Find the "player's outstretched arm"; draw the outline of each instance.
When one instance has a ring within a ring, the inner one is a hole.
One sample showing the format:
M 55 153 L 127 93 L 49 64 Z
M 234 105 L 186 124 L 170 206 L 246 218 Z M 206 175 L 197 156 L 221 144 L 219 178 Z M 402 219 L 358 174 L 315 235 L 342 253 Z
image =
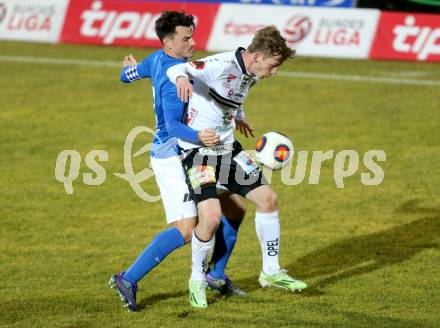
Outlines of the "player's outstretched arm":
M 124 58 L 123 63 L 123 68 L 120 76 L 120 80 L 125 83 L 130 83 L 136 80 L 143 78 L 150 77 L 150 57 L 148 57 L 140 63 L 138 64 L 136 60 L 133 55 L 129 55 Z
M 129 54 L 131 55 L 129 55 L 125 57 L 124 58 L 123 63 L 123 67 L 130 66 L 134 66 L 138 63 L 137 62 L 133 55 Z
M 172 83 L 176 84 L 177 88 L 178 96 L 182 101 L 187 102 L 192 94 L 192 86 L 189 79 L 197 79 L 208 85 L 219 77 L 223 71 L 223 63 L 219 61 L 206 61 L 201 60 L 175 65 L 167 69 L 167 75 Z

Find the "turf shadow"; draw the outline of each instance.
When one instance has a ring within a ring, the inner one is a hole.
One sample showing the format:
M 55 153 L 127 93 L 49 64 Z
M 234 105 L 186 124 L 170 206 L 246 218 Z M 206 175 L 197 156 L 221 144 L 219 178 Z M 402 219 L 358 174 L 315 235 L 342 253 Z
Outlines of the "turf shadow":
M 335 243 L 327 247 L 311 252 L 289 264 L 287 268 L 294 272 L 298 272 L 303 279 L 320 278 L 310 287 L 322 288 L 353 276 L 368 273 L 381 268 L 406 261 L 422 251 L 431 248 L 440 249 L 439 239 L 440 235 L 440 208 L 432 208 L 419 206 L 420 200 L 411 200 L 404 203 L 395 211 L 396 215 L 412 213 L 422 215 L 420 219 L 382 231 L 346 239 Z
M 304 296 L 318 296 L 325 293 L 322 288 L 348 278 L 358 275 L 365 274 L 384 267 L 408 260 L 423 250 L 431 248 L 440 249 L 440 208 L 434 208 L 419 206 L 420 200 L 411 200 L 404 203 L 395 211 L 396 215 L 413 213 L 423 216 L 419 219 L 386 230 L 342 240 L 325 247 L 309 253 L 285 266 L 291 273 L 308 282 L 314 280 L 302 294 Z M 260 288 L 257 281 L 259 276 L 256 275 L 234 281 L 239 287 L 248 292 Z
M 145 309 L 149 306 L 154 305 L 155 303 L 163 301 L 167 299 L 176 298 L 178 298 L 189 295 L 187 290 L 182 290 L 174 293 L 161 293 L 152 295 L 148 297 L 144 298 L 139 302 L 138 303 L 138 311 L 144 310 Z M 223 296 L 216 292 L 210 292 L 208 296 L 208 301 L 210 305 L 211 305 L 227 297 Z M 187 315 L 181 314 L 182 316 L 186 316 Z

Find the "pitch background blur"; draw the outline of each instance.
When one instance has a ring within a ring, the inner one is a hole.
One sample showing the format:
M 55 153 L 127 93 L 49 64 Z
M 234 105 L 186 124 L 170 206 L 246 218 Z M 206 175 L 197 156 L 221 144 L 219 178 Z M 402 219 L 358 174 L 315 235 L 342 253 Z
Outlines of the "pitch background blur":
M 440 96 L 440 69 L 435 63 L 297 58 L 284 64 L 278 76 L 262 82 L 253 89 L 245 106 L 247 118 L 259 135 L 272 130 L 283 132 L 293 140 L 297 151 L 310 151 L 305 181 L 296 186 L 283 185 L 277 172 L 271 181 L 279 196 L 282 232 L 281 261 L 291 274 L 306 281 L 311 287 L 300 295 L 259 288 L 257 278 L 261 266 L 260 251 L 254 229 L 253 209 L 250 205 L 227 271 L 235 283 L 249 294 L 248 298 L 209 296 L 210 308 L 201 311 L 190 308 L 187 298 L 187 281 L 190 271 L 190 247 L 185 247 L 172 254 L 141 282 L 138 298 L 141 310 L 137 313 L 126 313 L 107 282 L 112 273 L 127 268 L 155 234 L 166 227 L 161 203 L 147 203 L 137 197 L 127 182 L 112 175 L 124 171 L 123 145 L 129 131 L 138 124 L 154 128 L 150 83 L 146 80 L 129 85 L 119 83 L 120 63 L 128 52 L 140 59 L 148 55 L 152 49 L 74 45 L 54 45 L 1 41 L 0 46 L 0 186 L 0 266 L 3 282 L 0 286 L 0 327 L 196 327 L 437 327 L 439 322 L 440 216 L 438 161 L 440 154 L 439 112 Z M 334 150 L 334 155 L 345 149 L 357 150 L 361 158 L 358 172 L 345 180 L 345 188 L 337 189 L 333 178 L 334 160 L 324 161 L 318 185 L 308 184 L 312 150 Z M 79 178 L 73 183 L 74 195 L 68 195 L 54 176 L 56 157 L 64 149 L 77 149 L 82 158 Z M 369 171 L 362 165 L 362 154 L 371 149 L 381 149 L 387 153 L 387 161 L 378 163 L 386 174 L 379 186 L 363 186 L 359 174 Z M 108 174 L 105 183 L 98 186 L 86 186 L 81 175 L 90 171 L 83 160 L 91 149 L 103 149 L 109 153 L 108 162 L 100 162 Z M 136 173 L 149 164 L 148 155 L 133 159 Z M 151 193 L 157 192 L 154 179 L 149 179 L 142 186 Z M 239 137 L 246 148 L 253 150 L 256 140 Z M 149 140 L 139 136 L 134 145 L 136 150 Z M 208 54 L 198 52 L 195 59 Z

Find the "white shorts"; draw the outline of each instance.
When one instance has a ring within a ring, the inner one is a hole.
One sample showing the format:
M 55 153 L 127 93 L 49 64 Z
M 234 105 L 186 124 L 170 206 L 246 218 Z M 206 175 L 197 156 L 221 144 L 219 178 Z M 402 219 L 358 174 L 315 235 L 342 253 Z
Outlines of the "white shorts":
M 186 182 L 186 177 L 180 160 L 178 156 L 175 156 L 167 158 L 155 158 L 151 157 L 151 163 L 162 198 L 163 205 L 165 210 L 167 223 L 169 224 L 182 219 L 194 217 L 197 217 L 197 210 L 193 201 L 189 199 L 189 191 Z

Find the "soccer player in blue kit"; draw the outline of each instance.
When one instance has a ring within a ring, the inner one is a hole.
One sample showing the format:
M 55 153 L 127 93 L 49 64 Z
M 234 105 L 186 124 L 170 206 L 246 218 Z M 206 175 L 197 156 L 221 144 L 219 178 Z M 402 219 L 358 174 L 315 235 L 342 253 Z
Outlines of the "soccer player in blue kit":
M 136 295 L 137 291 L 137 283 L 169 254 L 178 248 L 190 242 L 194 228 L 197 222 L 197 208 L 190 197 L 185 175 L 177 151 L 177 139 L 173 136 L 178 135 L 187 141 L 207 146 L 213 146 L 219 143 L 219 136 L 211 129 L 197 131 L 182 123 L 186 105 L 178 98 L 175 85 L 170 82 L 166 74 L 168 67 L 185 62 L 193 54 L 195 42 L 193 38 L 194 28 L 194 16 L 182 12 L 166 11 L 157 19 L 155 27 L 157 35 L 163 44 L 163 48 L 151 54 L 138 64 L 132 55 L 125 57 L 121 77 L 122 82 L 129 83 L 142 78 L 151 79 L 153 89 L 154 107 L 157 122 L 156 133 L 151 150 L 151 164 L 160 190 L 168 224 L 173 226 L 157 234 L 151 242 L 128 269 L 111 277 L 110 284 L 116 290 L 127 308 L 132 311 L 137 311 Z M 226 191 L 219 194 L 224 216 L 221 220 L 221 227 L 216 235 L 216 245 L 212 258 L 213 266 L 206 276 L 208 286 L 224 294 L 235 294 L 244 295 L 244 292 L 234 286 L 224 272 L 225 268 L 235 244 L 239 226 L 245 214 L 245 204 L 239 196 Z M 253 133 L 245 121 L 236 119 L 241 132 Z

